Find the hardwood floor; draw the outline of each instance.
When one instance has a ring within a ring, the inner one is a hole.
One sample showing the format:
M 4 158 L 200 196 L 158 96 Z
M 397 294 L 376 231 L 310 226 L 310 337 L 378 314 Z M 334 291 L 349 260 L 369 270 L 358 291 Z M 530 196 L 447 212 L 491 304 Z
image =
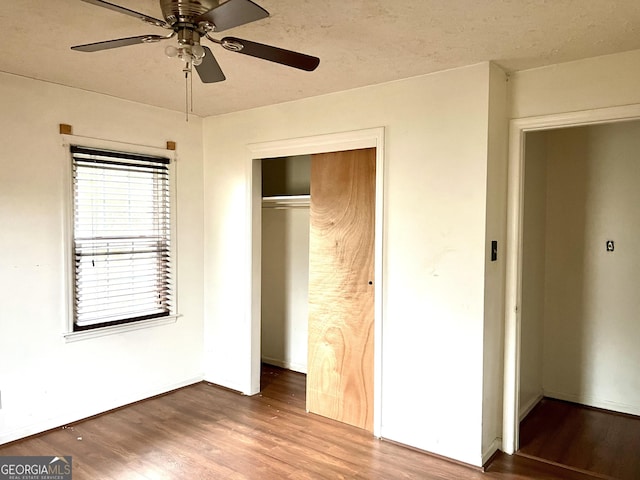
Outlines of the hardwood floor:
M 305 376 L 265 365 L 262 378 L 262 394 L 247 397 L 204 382 L 0 448 L 0 455 L 72 455 L 74 480 L 203 479 L 338 479 L 505 480 L 594 480 L 592 477 L 526 458 L 499 454 L 487 469 L 486 473 L 375 438 L 363 430 L 305 412 Z
M 615 413 L 548 398 L 544 398 L 522 422 L 520 430 L 520 441 L 521 447 L 518 454 L 524 456 L 570 467 L 578 471 L 587 471 L 601 478 L 625 480 L 640 480 L 640 417 Z

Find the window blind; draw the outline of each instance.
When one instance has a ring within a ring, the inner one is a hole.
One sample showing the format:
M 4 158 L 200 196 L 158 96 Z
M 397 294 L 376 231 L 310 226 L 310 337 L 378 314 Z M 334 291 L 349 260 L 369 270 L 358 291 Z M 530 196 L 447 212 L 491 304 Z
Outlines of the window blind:
M 73 256 L 74 260 L 74 330 L 81 330 L 171 315 L 173 298 L 171 271 L 171 228 L 169 159 L 165 158 L 75 146 L 70 146 L 73 164 L 74 214 Z

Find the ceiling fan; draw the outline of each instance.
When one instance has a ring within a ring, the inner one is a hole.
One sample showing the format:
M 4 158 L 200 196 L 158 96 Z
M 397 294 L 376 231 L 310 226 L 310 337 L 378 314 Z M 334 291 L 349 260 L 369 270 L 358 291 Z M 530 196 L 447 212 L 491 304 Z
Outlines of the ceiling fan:
M 169 56 L 178 58 L 186 62 L 183 70 L 187 77 L 193 65 L 203 83 L 212 83 L 225 80 L 225 76 L 210 49 L 199 42 L 204 37 L 227 50 L 307 71 L 314 71 L 319 64 L 320 59 L 309 55 L 234 37 L 214 38 L 212 34 L 268 17 L 270 13 L 250 0 L 159 0 L 164 21 L 102 0 L 81 0 L 88 3 L 137 18 L 149 24 L 172 31 L 167 35 L 143 35 L 74 46 L 70 48 L 76 51 L 93 52 L 143 43 L 154 43 L 177 36 L 178 46 L 168 46 L 164 52 Z

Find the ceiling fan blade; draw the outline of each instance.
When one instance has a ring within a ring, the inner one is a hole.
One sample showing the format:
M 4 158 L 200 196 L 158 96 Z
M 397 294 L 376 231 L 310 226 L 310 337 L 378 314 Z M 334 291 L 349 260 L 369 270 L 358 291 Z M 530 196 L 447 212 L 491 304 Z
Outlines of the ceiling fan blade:
M 145 35 L 141 36 L 130 37 L 105 41 L 75 46 L 71 47 L 72 50 L 87 52 L 93 52 L 121 47 L 143 43 L 152 43 L 167 39 L 169 37 L 157 35 Z
M 105 1 L 99 0 L 82 0 L 82 1 L 98 6 L 131 16 L 135 17 L 147 23 L 162 27 L 171 27 L 164 20 L 160 20 L 149 16 Z
M 195 66 L 195 67 L 200 78 L 203 83 L 212 83 L 224 81 L 226 78 L 214 56 L 209 48 L 204 45 L 205 54 L 200 65 Z
M 216 27 L 214 31 L 218 32 L 258 20 L 268 17 L 269 13 L 263 8 L 249 0 L 229 0 L 203 14 L 195 19 L 195 23 L 208 22 Z
M 225 49 L 288 66 L 307 71 L 312 71 L 316 69 L 320 62 L 319 58 L 296 52 L 233 37 L 225 37 L 219 42 Z

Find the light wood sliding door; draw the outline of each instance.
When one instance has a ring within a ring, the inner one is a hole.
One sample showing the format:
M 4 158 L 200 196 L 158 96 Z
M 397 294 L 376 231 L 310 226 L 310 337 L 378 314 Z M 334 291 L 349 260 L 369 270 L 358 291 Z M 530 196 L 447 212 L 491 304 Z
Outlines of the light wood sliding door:
M 309 330 L 307 392 L 307 408 L 310 412 L 373 431 L 374 317 L 374 269 L 375 179 L 376 149 L 366 149 L 314 155 L 311 162 L 311 176 L 309 290 Z

